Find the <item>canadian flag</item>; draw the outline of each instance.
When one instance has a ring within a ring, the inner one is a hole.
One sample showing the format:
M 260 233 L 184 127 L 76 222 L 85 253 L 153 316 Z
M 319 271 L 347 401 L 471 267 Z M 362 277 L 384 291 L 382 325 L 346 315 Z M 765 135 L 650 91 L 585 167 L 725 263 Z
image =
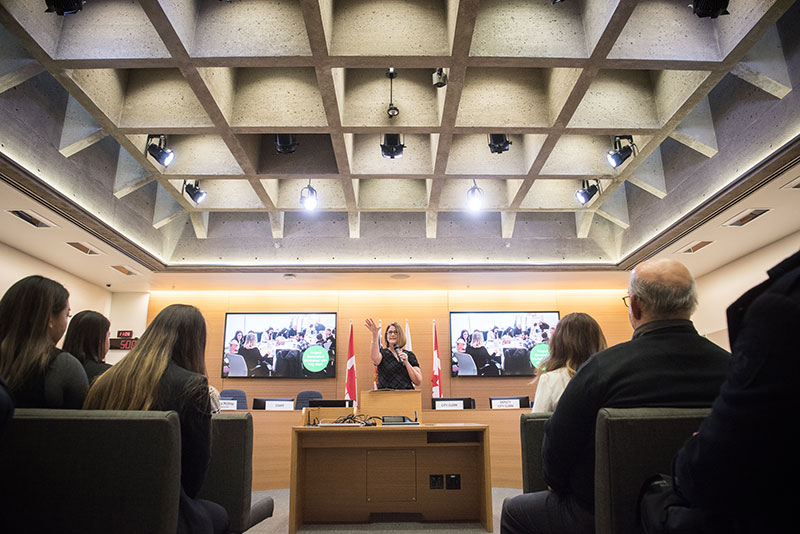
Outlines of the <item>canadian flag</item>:
M 350 329 L 348 353 L 345 386 L 345 400 L 353 400 L 356 407 L 357 405 L 357 386 L 356 365 L 354 343 L 353 325 L 351 320 L 350 325 Z
M 441 385 L 441 365 L 438 348 L 438 339 L 435 320 L 433 322 L 433 351 L 432 374 L 431 384 L 432 386 L 432 398 L 442 398 Z

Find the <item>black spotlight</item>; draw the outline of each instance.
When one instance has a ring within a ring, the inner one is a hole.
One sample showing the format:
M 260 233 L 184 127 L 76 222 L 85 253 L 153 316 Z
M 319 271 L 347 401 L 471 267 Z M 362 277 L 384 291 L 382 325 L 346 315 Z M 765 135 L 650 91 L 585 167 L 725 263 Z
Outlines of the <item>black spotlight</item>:
M 448 78 L 447 73 L 445 73 L 443 68 L 437 68 L 434 72 L 432 76 L 432 85 L 438 88 L 443 87 L 447 85 Z
M 694 14 L 701 18 L 707 17 L 716 18 L 720 15 L 728 15 L 729 13 L 727 9 L 729 2 L 728 0 L 695 0 L 691 5 Z
M 594 181 L 597 183 L 589 185 L 589 181 L 583 180 L 581 189 L 576 191 L 576 198 L 581 205 L 586 205 L 599 191 L 599 180 Z
M 200 204 L 205 200 L 207 196 L 207 192 L 199 188 L 199 181 L 195 181 L 194 183 L 188 183 L 184 180 L 184 190 L 192 200 L 196 204 Z
M 295 152 L 296 148 L 299 144 L 296 134 L 277 134 L 275 143 L 277 152 L 281 154 L 289 154 Z
M 66 14 L 73 14 L 81 10 L 85 0 L 46 0 L 46 4 L 47 8 L 45 12 L 55 12 L 57 15 L 62 16 Z
M 391 119 L 397 116 L 400 112 L 398 107 L 393 104 L 393 79 L 397 77 L 397 71 L 393 68 L 388 68 L 386 73 L 386 77 L 390 78 L 390 102 L 387 111 L 388 117 Z
M 633 141 L 633 137 L 629 135 L 622 136 L 614 136 L 614 150 L 609 151 L 607 154 L 607 158 L 608 162 L 612 167 L 616 168 L 629 158 L 632 155 L 637 155 L 637 147 Z M 628 143 L 623 145 L 621 141 L 625 141 Z
M 512 142 L 508 138 L 506 134 L 489 134 L 488 137 L 489 138 L 488 145 L 490 149 L 491 153 L 495 153 L 499 154 L 503 152 L 508 151 Z
M 383 134 L 383 141 L 380 146 L 382 155 L 385 158 L 393 159 L 402 157 L 404 148 L 406 147 L 402 142 L 400 134 Z
M 146 151 L 160 164 L 164 167 L 168 167 L 173 161 L 175 156 L 173 151 L 166 147 L 166 135 L 148 135 Z

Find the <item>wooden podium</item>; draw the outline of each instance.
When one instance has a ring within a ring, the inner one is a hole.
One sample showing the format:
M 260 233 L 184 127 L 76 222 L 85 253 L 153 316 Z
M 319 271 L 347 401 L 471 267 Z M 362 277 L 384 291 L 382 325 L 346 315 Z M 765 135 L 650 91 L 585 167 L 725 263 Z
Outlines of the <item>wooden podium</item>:
M 422 414 L 421 401 L 421 391 L 415 390 L 369 390 L 361 392 L 358 408 L 358 412 L 365 415 L 381 417 L 385 415 L 396 416 L 406 416 L 413 421 L 417 419 Z

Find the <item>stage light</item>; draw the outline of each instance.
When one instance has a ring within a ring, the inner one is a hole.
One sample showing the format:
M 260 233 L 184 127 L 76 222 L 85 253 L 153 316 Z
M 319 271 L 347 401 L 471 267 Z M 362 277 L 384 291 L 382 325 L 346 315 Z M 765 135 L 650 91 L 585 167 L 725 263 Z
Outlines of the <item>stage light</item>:
M 393 68 L 388 68 L 386 73 L 386 77 L 390 78 L 390 102 L 387 111 L 387 116 L 391 119 L 397 116 L 400 112 L 398 107 L 393 104 L 393 79 L 397 77 L 397 71 Z
M 506 134 L 488 134 L 488 145 L 490 148 L 491 153 L 499 154 L 509 150 L 510 146 L 512 143 L 508 138 Z
M 607 153 L 607 161 L 612 167 L 617 168 L 632 155 L 636 155 L 638 152 L 632 136 L 628 135 L 622 136 L 614 136 L 614 149 Z M 621 141 L 627 141 L 627 144 L 623 145 Z
M 446 86 L 448 81 L 448 75 L 444 72 L 443 68 L 437 68 L 432 75 L 432 85 L 438 88 Z
M 296 134 L 277 134 L 275 143 L 277 152 L 280 154 L 289 154 L 295 152 L 296 148 L 299 144 Z
M 146 151 L 160 164 L 164 167 L 168 167 L 173 161 L 175 156 L 172 150 L 166 148 L 166 135 L 148 135 Z
M 691 4 L 689 4 L 692 9 L 694 14 L 701 18 L 707 17 L 716 18 L 720 15 L 729 15 L 727 8 L 729 4 L 729 0 L 696 0 Z
M 55 12 L 57 15 L 62 16 L 66 14 L 73 14 L 81 10 L 85 0 L 46 0 L 46 12 Z
M 300 203 L 307 211 L 311 211 L 315 210 L 318 204 L 318 197 L 317 192 L 311 185 L 311 181 L 309 178 L 309 184 L 301 190 L 300 199 Z
M 383 134 L 383 143 L 381 143 L 381 152 L 383 157 L 391 159 L 401 158 L 403 154 L 403 150 L 406 146 L 402 142 L 400 134 Z
M 199 181 L 195 181 L 194 183 L 188 183 L 184 180 L 184 190 L 186 193 L 192 200 L 196 204 L 201 204 L 205 200 L 207 196 L 207 192 L 199 188 Z
M 576 191 L 576 198 L 581 205 L 586 205 L 599 191 L 599 181 L 595 180 L 596 184 L 589 185 L 589 181 L 583 180 L 581 189 Z
M 484 194 L 483 190 L 479 187 L 473 178 L 473 186 L 468 190 L 467 195 L 467 205 L 470 210 L 474 212 L 480 211 L 483 203 L 483 198 Z

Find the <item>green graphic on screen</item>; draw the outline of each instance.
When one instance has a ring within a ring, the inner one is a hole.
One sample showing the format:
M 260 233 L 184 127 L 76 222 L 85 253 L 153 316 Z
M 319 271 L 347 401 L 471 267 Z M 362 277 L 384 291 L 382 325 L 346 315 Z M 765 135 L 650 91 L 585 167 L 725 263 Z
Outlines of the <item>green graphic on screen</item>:
M 302 355 L 302 364 L 305 369 L 311 372 L 319 372 L 324 370 L 328 366 L 330 359 L 328 351 L 323 346 L 315 345 L 307 348 Z
M 545 344 L 537 344 L 531 349 L 530 354 L 530 360 L 531 364 L 534 368 L 538 368 L 539 364 L 545 359 L 549 356 L 549 345 Z

